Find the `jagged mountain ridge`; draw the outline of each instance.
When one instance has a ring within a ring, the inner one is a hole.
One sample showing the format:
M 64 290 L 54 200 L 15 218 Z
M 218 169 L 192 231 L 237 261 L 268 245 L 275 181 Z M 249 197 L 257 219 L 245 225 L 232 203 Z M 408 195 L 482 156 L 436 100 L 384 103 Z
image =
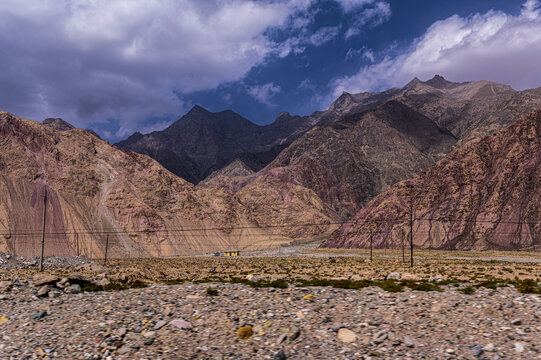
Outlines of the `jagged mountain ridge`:
M 186 114 L 166 129 L 147 134 L 135 133 L 127 139 L 114 144 L 121 148 L 148 155 L 159 161 L 162 165 L 177 175 L 195 184 L 224 167 L 239 157 L 249 157 L 258 161 L 243 161 L 254 171 L 258 171 L 272 161 L 289 144 L 317 124 L 327 124 L 337 120 L 349 113 L 365 110 L 389 98 L 394 94 L 394 90 L 381 93 L 353 95 L 345 95 L 332 104 L 328 110 L 315 112 L 309 116 L 292 115 L 286 112 L 281 112 L 273 123 L 263 126 L 257 125 L 230 110 L 214 113 L 196 105 Z
M 528 248 L 539 248 L 541 244 L 541 224 L 539 220 L 541 213 L 541 110 L 536 110 L 499 132 L 468 142 L 418 176 L 397 184 L 378 196 L 331 236 L 322 246 L 329 247 L 364 248 L 369 246 L 371 231 L 375 247 L 400 247 L 400 237 L 396 235 L 402 231 L 408 235 L 408 220 L 412 206 L 414 213 L 414 245 L 419 248 L 470 250 L 500 249 L 514 250 Z
M 343 218 L 347 218 L 357 212 L 359 208 L 388 187 L 399 181 L 409 178 L 424 170 L 451 151 L 454 146 L 462 144 L 473 136 L 485 135 L 502 128 L 526 113 L 541 106 L 541 88 L 519 92 L 507 86 L 486 81 L 455 83 L 436 75 L 433 79 L 423 82 L 416 78 L 401 89 L 393 89 L 383 93 L 342 94 L 330 108 L 347 108 L 354 112 L 364 106 L 353 106 L 358 99 L 364 101 L 371 96 L 387 100 L 375 107 L 355 114 L 343 115 L 342 119 L 311 129 L 285 149 L 264 169 L 254 174 L 235 177 L 219 176 L 203 181 L 201 185 L 237 191 L 259 178 L 272 178 L 313 189 L 325 203 Z

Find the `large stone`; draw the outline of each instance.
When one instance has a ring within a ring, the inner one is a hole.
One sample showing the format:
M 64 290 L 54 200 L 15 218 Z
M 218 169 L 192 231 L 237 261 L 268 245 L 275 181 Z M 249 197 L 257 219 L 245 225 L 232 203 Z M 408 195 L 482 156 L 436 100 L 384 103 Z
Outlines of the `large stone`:
M 69 287 L 69 292 L 73 294 L 77 294 L 81 292 L 81 286 L 78 284 L 74 284 Z
M 345 328 L 342 328 L 338 330 L 338 339 L 343 342 L 347 343 L 351 343 L 355 341 L 357 337 L 355 333 L 354 332 L 350 330 Z
M 98 285 L 102 286 L 103 287 L 107 286 L 111 284 L 111 281 L 110 280 L 106 278 L 103 278 L 98 281 Z
M 401 278 L 401 274 L 397 272 L 393 272 L 389 274 L 388 273 L 387 278 L 389 280 L 400 280 Z
M 39 289 L 38 290 L 36 294 L 37 297 L 44 297 L 48 295 L 49 291 L 51 291 L 52 288 L 48 285 L 44 285 Z
M 246 276 L 246 278 L 248 281 L 255 282 L 259 282 L 259 278 L 252 274 L 250 274 Z
M 92 283 L 92 278 L 84 274 L 80 273 L 73 273 L 68 276 L 68 280 L 70 284 L 77 284 L 81 286 L 87 285 Z
M 38 274 L 34 275 L 33 280 L 35 286 L 52 285 L 56 284 L 59 280 L 60 279 L 56 276 L 49 274 Z
M 6 292 L 10 291 L 13 285 L 12 282 L 8 281 L 1 281 L 0 284 L 0 291 L 2 292 Z

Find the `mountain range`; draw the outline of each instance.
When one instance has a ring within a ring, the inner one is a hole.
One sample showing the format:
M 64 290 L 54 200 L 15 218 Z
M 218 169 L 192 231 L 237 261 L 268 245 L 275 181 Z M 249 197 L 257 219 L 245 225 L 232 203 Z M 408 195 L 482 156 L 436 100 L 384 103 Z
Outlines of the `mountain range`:
M 539 249 L 541 244 L 540 224 L 541 206 L 541 110 L 537 110 L 496 133 L 473 140 L 459 148 L 421 174 L 395 185 L 374 199 L 322 244 L 326 247 L 370 247 L 370 237 L 375 247 L 401 247 L 402 236 L 409 233 L 409 217 L 413 215 L 414 247 L 459 250 L 477 250 L 498 249 L 502 250 Z
M 271 125 L 259 126 L 231 111 L 214 113 L 197 106 L 164 130 L 145 134 L 136 133 L 113 146 L 89 130 L 77 129 L 62 119 L 50 118 L 38 123 L 0 111 L 0 158 L 1 178 L 0 231 L 4 238 L 0 251 L 8 251 L 15 236 L 26 237 L 28 253 L 36 253 L 43 206 L 40 200 L 46 188 L 49 195 L 47 231 L 58 235 L 50 252 L 65 248 L 72 254 L 78 241 L 95 254 L 103 254 L 108 233 L 118 253 L 136 251 L 155 257 L 214 251 L 227 247 L 274 246 L 294 240 L 330 235 L 323 246 L 338 247 L 366 247 L 368 230 L 374 234 L 375 246 L 397 246 L 397 233 L 406 230 L 404 222 L 388 225 L 379 222 L 367 225 L 367 219 L 402 219 L 407 210 L 405 189 L 415 194 L 416 215 L 442 220 L 436 225 L 418 220 L 415 225 L 416 247 L 456 249 L 513 248 L 533 246 L 538 242 L 531 227 L 528 234 L 517 232 L 512 244 L 495 234 L 512 232 L 510 228 L 483 231 L 467 224 L 480 224 L 483 217 L 508 224 L 515 218 L 532 220 L 537 208 L 527 199 L 528 189 L 536 189 L 531 180 L 537 148 L 529 137 L 513 136 L 512 131 L 534 134 L 533 125 L 539 114 L 526 115 L 541 107 L 541 88 L 516 92 L 509 86 L 486 81 L 455 83 L 437 75 L 424 83 L 416 78 L 404 86 L 377 93 L 343 94 L 325 111 L 317 111 L 309 116 L 295 116 L 283 111 Z M 494 184 L 509 182 L 510 175 L 523 170 L 510 189 Z M 520 215 L 508 215 L 508 207 L 525 209 Z M 482 174 L 472 182 L 472 173 Z M 470 203 L 464 200 L 468 188 Z M 454 219 L 453 224 L 441 221 Z
M 505 127 L 518 118 L 541 106 L 541 88 L 523 91 L 516 91 L 507 86 L 486 81 L 459 83 L 448 82 L 439 75 L 424 83 L 415 78 L 402 89 L 393 89 L 379 94 L 342 94 L 329 109 L 342 109 L 340 118 L 314 127 L 297 139 L 264 168 L 251 174 L 240 158 L 203 181 L 200 185 L 237 192 L 254 181 L 271 183 L 284 182 L 312 189 L 341 219 L 347 219 L 382 191 L 402 180 L 407 179 L 424 170 L 445 156 L 456 147 L 479 135 L 486 135 Z M 371 98 L 370 107 L 363 102 Z

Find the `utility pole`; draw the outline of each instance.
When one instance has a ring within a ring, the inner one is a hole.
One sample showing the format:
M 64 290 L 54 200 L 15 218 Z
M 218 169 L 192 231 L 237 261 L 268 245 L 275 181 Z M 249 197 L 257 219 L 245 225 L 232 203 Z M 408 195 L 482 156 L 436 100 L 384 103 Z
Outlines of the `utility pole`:
M 76 251 L 78 257 L 80 254 L 79 250 L 79 246 L 78 233 L 75 233 L 76 241 Z
M 108 247 L 109 241 L 109 235 L 107 232 L 106 239 L 105 255 L 104 258 L 104 266 L 108 265 L 107 264 Z
M 370 262 L 372 262 L 373 258 L 373 253 L 372 255 L 373 249 L 373 232 L 371 229 L 370 234 Z
M 47 189 L 48 188 L 44 187 L 44 203 L 43 214 L 42 231 L 41 246 L 40 267 L 39 272 L 43 271 L 43 267 L 44 249 L 45 229 L 46 223 L 46 218 L 47 198 Z
M 137 237 L 138 241 L 138 257 L 140 260 L 141 256 L 141 249 L 142 251 L 141 244 L 141 235 L 140 235 Z
M 402 263 L 403 265 L 406 261 L 406 253 L 404 245 L 404 230 L 402 227 L 400 230 L 400 237 L 402 240 Z
M 410 267 L 414 268 L 413 267 L 413 220 L 414 222 L 413 213 L 413 186 L 411 191 L 410 208 L 410 254 L 411 262 Z

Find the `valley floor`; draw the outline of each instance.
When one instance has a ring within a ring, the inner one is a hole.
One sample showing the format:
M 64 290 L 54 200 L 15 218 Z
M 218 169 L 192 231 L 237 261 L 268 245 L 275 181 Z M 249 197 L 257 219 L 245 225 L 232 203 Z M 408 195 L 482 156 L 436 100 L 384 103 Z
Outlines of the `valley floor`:
M 538 253 L 455 253 L 442 252 L 418 252 L 414 269 L 400 262 L 401 253 L 377 252 L 373 263 L 366 262 L 367 250 L 351 251 L 346 254 L 342 251 L 321 250 L 307 249 L 306 256 L 274 257 L 143 259 L 111 260 L 106 268 L 95 262 L 77 261 L 70 267 L 48 267 L 45 276 L 30 268 L 0 270 L 0 359 L 55 358 L 60 359 L 430 359 L 541 359 L 541 289 L 539 285 L 541 267 Z M 515 263 L 491 259 L 512 256 L 533 261 Z

